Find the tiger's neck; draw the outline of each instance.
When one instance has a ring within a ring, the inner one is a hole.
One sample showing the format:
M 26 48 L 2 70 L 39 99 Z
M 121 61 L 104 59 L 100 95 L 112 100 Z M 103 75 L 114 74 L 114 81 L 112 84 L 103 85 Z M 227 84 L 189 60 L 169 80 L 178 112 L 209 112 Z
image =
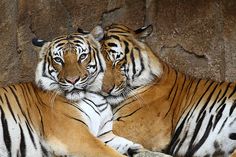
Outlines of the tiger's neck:
M 199 79 L 196 79 L 190 76 L 188 76 L 184 74 L 177 71 L 165 63 L 159 62 L 160 63 L 162 68 L 162 72 L 160 76 L 156 76 L 152 83 L 142 87 L 135 90 L 134 91 L 136 99 L 142 98 L 141 99 L 145 100 L 145 104 L 143 105 L 151 106 L 155 108 L 156 112 L 160 112 L 162 113 L 162 117 L 167 121 L 165 122 L 171 124 L 172 132 L 173 130 L 176 126 L 183 113 L 187 108 L 190 102 L 189 96 L 195 87 Z M 133 94 L 129 96 L 132 97 Z M 145 91 L 150 91 L 148 92 Z M 128 102 L 127 100 L 126 103 Z

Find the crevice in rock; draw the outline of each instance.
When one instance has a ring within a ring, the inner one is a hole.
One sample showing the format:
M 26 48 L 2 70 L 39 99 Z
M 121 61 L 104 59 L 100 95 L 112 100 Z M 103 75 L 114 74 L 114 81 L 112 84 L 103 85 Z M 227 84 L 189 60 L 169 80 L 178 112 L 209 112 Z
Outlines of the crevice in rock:
M 116 7 L 112 9 L 106 11 L 102 13 L 101 18 L 99 24 L 102 25 L 103 25 L 105 19 L 103 18 L 108 14 L 109 14 L 119 11 L 123 6 L 119 7 Z
M 192 55 L 197 58 L 200 59 L 208 60 L 208 58 L 205 54 L 201 55 L 200 55 L 197 53 L 190 51 L 186 49 L 181 45 L 179 44 L 175 44 L 177 45 L 171 46 L 163 45 L 160 50 L 160 53 L 163 53 L 164 51 L 164 49 L 175 48 L 188 54 Z
M 67 33 L 69 34 L 73 32 L 72 17 L 72 16 L 65 4 L 64 4 L 62 0 L 60 0 L 60 2 L 65 11 L 67 18 L 66 24 L 67 28 Z

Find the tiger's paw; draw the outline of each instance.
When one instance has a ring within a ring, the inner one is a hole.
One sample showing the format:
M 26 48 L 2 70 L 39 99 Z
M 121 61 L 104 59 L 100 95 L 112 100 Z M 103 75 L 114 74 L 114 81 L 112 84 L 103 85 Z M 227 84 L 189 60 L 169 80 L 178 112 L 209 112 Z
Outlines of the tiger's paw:
M 139 144 L 135 143 L 132 145 L 130 145 L 127 151 L 127 155 L 130 157 L 132 157 L 136 154 L 138 154 L 142 149 L 143 151 L 143 146 Z

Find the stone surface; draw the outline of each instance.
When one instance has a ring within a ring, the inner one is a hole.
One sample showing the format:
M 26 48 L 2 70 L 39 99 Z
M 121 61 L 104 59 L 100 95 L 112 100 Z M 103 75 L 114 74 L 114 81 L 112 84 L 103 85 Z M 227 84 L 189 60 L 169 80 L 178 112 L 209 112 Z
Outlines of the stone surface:
M 170 157 L 172 156 L 163 153 L 155 152 L 148 151 L 145 151 L 141 152 L 136 155 L 133 156 L 135 157 Z
M 150 1 L 151 13 L 149 13 L 149 21 L 154 23 L 156 31 L 153 37 L 155 40 L 151 39 L 149 40 L 154 50 L 166 61 L 181 71 L 198 77 L 211 78 L 218 80 L 225 80 L 224 50 L 223 29 L 222 5 L 220 1 L 203 0 L 193 1 L 195 0 L 187 1 L 182 1 L 164 0 L 156 1 Z
M 7 84 L 25 81 L 32 81 L 34 77 L 35 64 L 37 60 L 37 52 L 31 43 L 31 39 L 36 36 L 46 40 L 50 40 L 58 35 L 70 33 L 76 31 L 78 26 L 89 31 L 97 24 L 108 25 L 112 23 L 121 23 L 126 25 L 135 29 L 147 24 L 154 24 L 154 31 L 147 41 L 153 50 L 164 60 L 180 71 L 197 77 L 210 78 L 217 80 L 222 80 L 235 81 L 236 75 L 236 0 L 185 0 L 181 1 L 173 0 L 95 0 L 88 1 L 84 0 L 59 0 L 55 1 L 45 0 L 21 0 L 17 1 L 9 0 L 0 0 L 0 7 L 1 11 L 0 20 L 0 50 L 1 56 L 0 61 L 1 65 L 0 70 L 0 85 L 3 86 Z

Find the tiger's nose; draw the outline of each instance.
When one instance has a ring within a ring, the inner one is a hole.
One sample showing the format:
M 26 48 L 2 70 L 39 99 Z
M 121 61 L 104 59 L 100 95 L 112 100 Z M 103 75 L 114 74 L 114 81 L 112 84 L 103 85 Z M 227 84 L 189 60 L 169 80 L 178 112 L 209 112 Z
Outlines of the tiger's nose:
M 65 80 L 70 83 L 73 84 L 74 84 L 81 78 L 79 77 L 67 77 Z
M 112 91 L 114 88 L 114 86 L 109 86 L 103 85 L 102 88 L 102 92 L 104 96 L 109 95 Z

